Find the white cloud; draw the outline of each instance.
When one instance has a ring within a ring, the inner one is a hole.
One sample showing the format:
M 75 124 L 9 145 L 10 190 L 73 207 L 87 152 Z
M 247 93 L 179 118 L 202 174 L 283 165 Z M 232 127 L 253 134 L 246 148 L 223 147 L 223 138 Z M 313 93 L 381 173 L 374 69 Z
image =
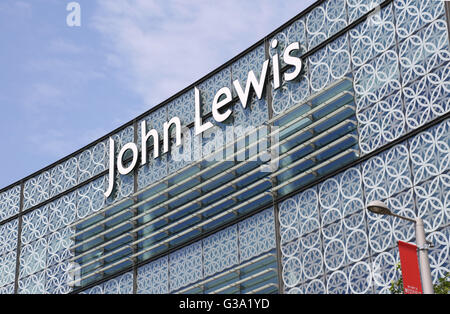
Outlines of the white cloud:
M 50 41 L 47 48 L 49 52 L 59 54 L 68 55 L 75 54 L 79 54 L 85 51 L 86 47 L 75 44 L 72 42 L 66 39 L 62 38 L 58 38 Z
M 108 64 L 116 68 L 117 76 L 134 92 L 141 96 L 147 107 L 155 105 L 187 86 L 233 57 L 311 4 L 314 1 L 230 0 L 222 1 L 200 0 L 191 1 L 181 0 L 98 0 L 97 11 L 91 25 L 101 33 L 109 50 Z
M 67 135 L 62 130 L 50 128 L 32 133 L 28 134 L 27 139 L 27 144 L 30 143 L 36 149 L 40 152 L 48 156 L 63 156 L 69 153 L 73 150 L 73 143 L 67 140 Z
M 36 83 L 32 85 L 24 95 L 21 102 L 27 111 L 34 115 L 34 114 L 42 112 L 43 107 L 58 107 L 62 96 L 64 95 L 63 91 L 55 85 L 51 84 L 47 82 L 42 81 Z
M 75 131 L 76 130 L 67 130 L 63 128 L 56 128 L 50 125 L 49 127 L 39 130 L 39 132 L 31 132 L 25 137 L 23 142 L 29 146 L 34 147 L 35 152 L 54 158 L 60 158 L 69 154 L 91 142 L 92 142 L 111 131 L 104 128 L 83 129 Z M 77 132 L 74 135 L 73 132 Z
M 30 17 L 32 13 L 32 7 L 30 3 L 22 1 L 18 1 L 10 2 L 4 2 L 4 1 L 0 3 L 0 12 L 14 15 L 17 17 Z

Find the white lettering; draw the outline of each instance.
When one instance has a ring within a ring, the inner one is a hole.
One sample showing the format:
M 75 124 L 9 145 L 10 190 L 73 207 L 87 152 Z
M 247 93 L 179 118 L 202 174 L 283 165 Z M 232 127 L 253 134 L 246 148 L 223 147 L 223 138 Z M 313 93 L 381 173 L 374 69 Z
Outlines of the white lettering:
M 232 95 L 230 90 L 228 87 L 224 87 L 217 92 L 214 98 L 212 106 L 212 113 L 214 118 L 217 122 L 221 122 L 225 121 L 231 114 L 233 112 L 229 109 L 227 109 L 225 113 L 221 113 L 220 114 L 219 109 L 226 105 L 230 103 L 232 99 Z M 223 94 L 226 98 L 220 99 Z
M 154 159 L 158 158 L 159 156 L 159 136 L 156 130 L 152 129 L 148 132 L 146 132 L 147 126 L 146 120 L 141 121 L 141 147 L 142 151 L 141 160 L 141 165 L 145 165 L 147 162 L 147 142 L 150 137 L 154 138 L 153 139 L 153 155 Z
M 107 191 L 104 194 L 107 199 L 111 194 L 113 190 L 114 183 L 115 169 L 115 154 L 114 156 L 115 150 L 115 144 L 113 139 L 109 138 L 109 165 L 109 175 L 108 179 L 109 183 Z
M 203 123 L 202 119 L 200 90 L 194 86 L 195 116 L 194 125 L 196 138 L 206 131 L 211 134 L 204 134 L 202 139 L 210 139 L 203 148 L 200 143 L 199 151 L 196 150 L 196 155 L 205 155 L 209 158 L 223 160 L 225 143 L 233 141 L 233 133 L 237 131 L 240 136 L 247 134 L 236 144 L 239 153 L 233 158 L 234 145 L 226 146 L 226 159 L 235 158 L 239 161 L 245 159 L 246 136 L 252 142 L 256 142 L 263 138 L 270 138 L 271 143 L 268 147 L 267 142 L 260 142 L 258 147 L 253 145 L 248 151 L 250 161 L 255 161 L 258 156 L 263 163 L 270 161 L 267 165 L 261 165 L 261 171 L 268 172 L 276 170 L 279 165 L 278 151 L 279 147 L 278 143 L 279 137 L 278 131 L 274 129 L 270 132 L 265 129 L 254 132 L 256 126 L 250 126 L 248 130 L 242 130 L 238 125 L 236 129 L 227 131 L 226 135 L 210 121 Z M 139 154 L 137 144 L 129 143 L 122 147 L 116 161 L 115 156 L 115 145 L 114 140 L 110 138 L 108 187 L 104 195 L 109 198 L 114 188 L 115 168 L 117 163 L 118 172 L 123 176 L 133 171 L 137 164 Z M 253 71 L 249 71 L 244 92 L 239 80 L 233 80 L 233 85 L 242 106 L 246 108 L 253 89 L 258 99 L 262 98 L 267 77 L 267 73 L 270 60 L 265 60 L 262 67 L 259 80 Z M 234 100 L 230 88 L 224 86 L 216 94 L 213 100 L 211 110 L 214 120 L 220 123 L 228 119 L 232 113 L 232 108 L 227 108 L 224 113 L 220 111 Z M 144 119 L 141 123 L 141 166 L 146 165 L 148 157 L 147 143 L 151 136 L 153 140 L 153 158 L 158 158 L 160 154 L 158 130 L 152 129 L 147 132 L 147 123 Z M 171 140 L 171 135 L 175 134 L 175 144 L 178 148 L 182 143 L 181 120 L 177 117 L 173 117 L 170 121 L 164 123 L 163 130 L 163 154 L 168 153 Z M 294 67 L 293 71 L 284 74 L 285 81 L 292 81 L 298 77 L 302 69 L 302 59 L 292 54 L 295 50 L 300 50 L 300 44 L 296 41 L 285 48 L 283 59 L 286 64 Z M 281 75 L 279 54 L 272 55 L 273 85 L 274 90 L 281 86 Z M 184 156 L 183 151 L 189 151 L 193 141 L 188 128 L 183 138 L 189 141 L 182 150 L 177 152 L 181 156 L 172 157 L 191 158 L 191 156 Z M 132 154 L 132 160 L 126 167 L 122 162 L 128 149 Z M 80 11 L 75 2 L 69 7 L 76 10 L 70 14 Z M 278 44 L 278 40 L 272 40 L 271 47 L 275 49 Z M 80 21 L 71 17 L 72 21 L 78 22 Z M 211 148 L 211 155 L 206 154 Z M 272 147 L 277 147 L 274 151 Z
M 291 81 L 297 78 L 300 73 L 302 69 L 302 63 L 301 59 L 297 57 L 291 56 L 291 52 L 295 50 L 299 50 L 300 49 L 298 41 L 294 43 L 290 44 L 285 50 L 283 57 L 285 63 L 289 65 L 293 65 L 295 68 L 293 72 L 284 74 L 284 77 L 286 81 Z
M 202 133 L 212 127 L 213 125 L 210 121 L 202 125 L 201 114 L 200 96 L 200 92 L 197 87 L 194 88 L 195 94 L 195 135 L 198 135 Z
M 118 170 L 121 175 L 125 175 L 129 174 L 133 170 L 137 163 L 138 157 L 138 149 L 136 144 L 131 142 L 126 144 L 125 144 L 120 151 L 117 158 L 117 166 Z M 123 158 L 125 154 L 129 149 L 132 153 L 132 161 L 128 166 L 124 166 L 123 163 Z
M 274 90 L 278 89 L 281 85 L 280 80 L 280 67 L 279 56 L 280 55 L 276 54 L 272 57 L 273 78 L 273 88 Z M 278 43 L 279 42 L 275 39 L 274 39 L 271 44 L 271 46 L 274 50 L 277 47 Z
M 177 117 L 173 117 L 169 122 L 165 122 L 164 125 L 164 134 L 163 153 L 167 153 L 169 150 L 169 140 L 170 142 L 169 135 L 170 127 L 171 127 L 173 123 L 175 125 L 176 143 L 175 145 L 177 146 L 181 145 L 181 122 L 179 118 Z
M 238 80 L 234 80 L 233 84 L 237 93 L 242 104 L 243 108 L 246 108 L 250 94 L 250 90 L 252 86 L 258 98 L 261 99 L 263 94 L 264 84 L 266 79 L 269 60 L 265 60 L 261 73 L 259 83 L 252 69 L 248 74 L 247 82 L 246 84 L 245 93 L 243 90 Z

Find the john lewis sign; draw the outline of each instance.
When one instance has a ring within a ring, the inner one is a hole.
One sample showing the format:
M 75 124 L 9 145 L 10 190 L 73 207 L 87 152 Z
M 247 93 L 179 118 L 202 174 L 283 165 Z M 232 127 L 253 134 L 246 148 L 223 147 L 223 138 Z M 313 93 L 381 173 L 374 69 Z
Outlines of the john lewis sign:
M 148 156 L 147 143 L 151 137 L 153 141 L 153 158 L 159 158 L 160 154 L 160 142 L 157 130 L 153 129 L 147 131 L 147 124 L 145 120 L 141 122 L 141 153 L 136 143 L 132 142 L 126 144 L 121 148 L 116 159 L 115 152 L 115 142 L 111 137 L 109 140 L 110 157 L 109 164 L 109 184 L 105 194 L 106 198 L 110 196 L 113 190 L 116 167 L 119 174 L 126 175 L 132 172 L 138 164 L 138 158 L 140 154 L 140 165 L 146 165 Z M 277 53 L 264 62 L 259 76 L 259 80 L 253 71 L 249 71 L 245 89 L 238 80 L 233 81 L 233 88 L 241 103 L 244 109 L 246 108 L 252 91 L 254 92 L 258 99 L 262 98 L 265 85 L 268 81 L 268 71 L 270 62 L 273 73 L 273 89 L 275 90 L 281 87 L 280 57 Z M 224 111 L 222 110 L 233 101 L 232 90 L 227 87 L 223 87 L 216 94 L 211 105 L 211 110 L 213 118 L 216 122 L 223 122 L 232 114 L 232 110 L 229 108 Z M 302 68 L 302 62 L 300 58 L 294 55 L 299 54 L 300 48 L 299 42 L 294 42 L 286 47 L 282 57 L 285 64 L 294 68 L 290 71 L 283 74 L 284 81 L 287 82 L 294 80 L 300 75 Z M 171 128 L 175 127 L 175 146 L 179 146 L 183 143 L 181 139 L 182 135 L 181 121 L 178 117 L 174 117 L 163 124 L 163 146 L 161 154 L 166 154 L 169 150 Z M 195 100 L 195 135 L 199 135 L 209 130 L 215 126 L 212 122 L 203 122 L 201 115 L 200 90 L 196 87 L 194 88 Z M 123 160 L 125 155 L 129 150 L 132 156 L 131 161 L 125 166 Z M 277 40 L 273 40 L 271 44 L 272 48 L 276 48 L 278 44 Z

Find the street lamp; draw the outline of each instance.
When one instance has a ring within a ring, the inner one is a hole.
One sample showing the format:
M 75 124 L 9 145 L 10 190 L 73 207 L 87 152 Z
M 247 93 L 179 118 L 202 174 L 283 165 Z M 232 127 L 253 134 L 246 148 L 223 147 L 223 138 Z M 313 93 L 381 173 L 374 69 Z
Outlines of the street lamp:
M 380 201 L 371 201 L 367 206 L 367 208 L 370 212 L 381 215 L 388 215 L 392 216 L 415 223 L 416 242 L 419 252 L 419 260 L 420 272 L 422 281 L 423 289 L 424 294 L 434 294 L 430 267 L 428 255 L 428 245 L 426 241 L 423 220 L 418 217 L 414 219 L 402 216 L 392 213 L 388 207 L 384 203 Z

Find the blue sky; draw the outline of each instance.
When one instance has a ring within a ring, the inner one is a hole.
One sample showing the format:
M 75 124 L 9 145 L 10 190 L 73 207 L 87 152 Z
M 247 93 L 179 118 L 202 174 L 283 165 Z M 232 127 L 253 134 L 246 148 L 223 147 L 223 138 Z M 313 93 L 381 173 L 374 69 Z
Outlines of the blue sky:
M 163 101 L 224 63 L 312 4 L 315 1 L 280 0 L 77 0 L 81 8 L 81 27 L 69 27 L 66 23 L 67 11 L 65 6 L 73 0 L 0 0 L 0 125 L 1 142 L 0 159 L 0 188 L 17 181 L 75 151 L 116 128 Z

